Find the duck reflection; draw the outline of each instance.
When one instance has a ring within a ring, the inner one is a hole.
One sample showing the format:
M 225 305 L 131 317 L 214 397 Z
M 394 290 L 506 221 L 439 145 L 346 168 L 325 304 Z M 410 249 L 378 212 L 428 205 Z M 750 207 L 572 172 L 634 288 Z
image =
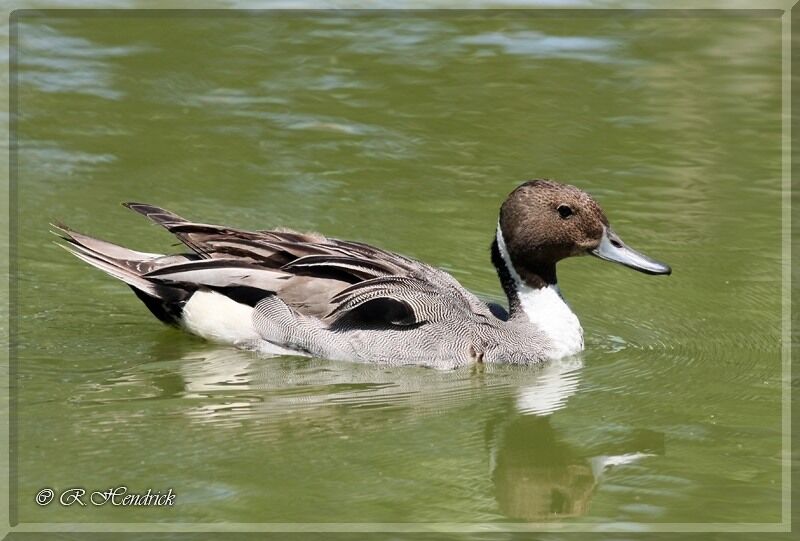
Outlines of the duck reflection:
M 490 444 L 490 466 L 497 502 L 503 514 L 511 518 L 533 521 L 542 521 L 583 515 L 588 509 L 588 504 L 596 484 L 596 479 L 589 461 L 577 455 L 571 447 L 560 440 L 548 417 L 530 416 L 519 416 L 499 433 L 491 435 L 494 439 Z
M 443 416 L 472 420 L 458 428 L 458 437 L 480 453 L 483 448 L 498 509 L 504 517 L 532 522 L 557 520 L 585 514 L 595 490 L 608 468 L 663 452 L 663 434 L 646 431 L 599 434 L 595 426 L 569 421 L 571 412 L 562 411 L 579 388 L 583 366 L 579 357 L 554 362 L 539 368 L 477 365 L 470 369 L 442 371 L 416 367 L 393 367 L 288 357 L 266 359 L 247 352 L 225 348 L 205 347 L 179 351 L 170 347 L 154 356 L 160 360 L 126 368 L 102 385 L 89 388 L 78 400 L 92 403 L 132 399 L 132 386 L 147 392 L 142 398 L 174 399 L 174 411 L 193 425 L 205 425 L 214 430 L 233 430 L 241 438 L 240 428 L 246 423 L 247 438 L 259 440 L 248 452 L 259 453 L 267 441 L 276 446 L 298 433 L 312 446 L 312 438 L 345 438 L 369 443 L 372 434 L 385 428 L 388 422 L 412 425 L 436 438 L 430 427 L 439 425 Z M 410 441 L 392 449 L 393 453 L 403 452 L 409 461 L 429 451 L 436 441 L 424 440 L 424 450 Z M 553 420 L 563 415 L 570 436 L 563 434 Z M 387 441 L 363 452 L 373 455 L 385 452 Z M 596 441 L 591 445 L 574 444 L 575 439 Z
M 638 430 L 622 436 L 617 441 L 586 449 L 571 444 L 561 437 L 553 426 L 550 414 L 540 415 L 527 413 L 509 417 L 496 417 L 487 424 L 487 444 L 490 456 L 490 472 L 497 502 L 502 513 L 509 518 L 532 522 L 549 521 L 581 516 L 588 511 L 590 501 L 605 472 L 614 466 L 632 463 L 645 457 L 663 453 L 663 434 L 647 430 Z
M 287 413 L 296 416 L 299 407 L 309 419 L 326 415 L 331 406 L 364 405 L 376 408 L 383 406 L 402 406 L 418 417 L 430 413 L 440 413 L 462 407 L 469 396 L 484 396 L 487 411 L 506 408 L 506 401 L 511 400 L 516 411 L 544 415 L 564 408 L 569 397 L 577 391 L 582 362 L 578 359 L 556 361 L 538 368 L 479 364 L 467 369 L 443 371 L 411 366 L 394 367 L 298 357 L 265 358 L 251 352 L 212 346 L 184 352 L 168 366 L 162 362 L 134 367 L 122 379 L 147 381 L 163 388 L 162 398 L 194 398 L 198 404 L 187 412 L 194 420 L 216 422 L 222 414 L 257 418 L 267 412 L 273 420 Z

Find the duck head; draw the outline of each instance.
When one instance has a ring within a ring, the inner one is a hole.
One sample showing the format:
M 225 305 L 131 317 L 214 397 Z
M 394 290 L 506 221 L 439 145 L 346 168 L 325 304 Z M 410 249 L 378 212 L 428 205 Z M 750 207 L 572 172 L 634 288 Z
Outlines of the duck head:
M 538 179 L 523 183 L 510 194 L 501 207 L 497 235 L 492 247 L 493 261 L 505 286 L 522 285 L 533 288 L 541 288 L 556 284 L 556 264 L 568 256 L 592 255 L 604 260 L 615 262 L 646 274 L 658 275 L 671 273 L 670 267 L 628 247 L 612 229 L 601 207 L 585 192 L 575 187 L 544 179 Z

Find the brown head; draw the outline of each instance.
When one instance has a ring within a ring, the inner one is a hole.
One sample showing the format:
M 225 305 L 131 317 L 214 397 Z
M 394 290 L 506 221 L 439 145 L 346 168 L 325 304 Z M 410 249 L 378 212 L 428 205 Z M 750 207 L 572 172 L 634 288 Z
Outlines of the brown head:
M 511 279 L 516 274 L 526 285 L 536 288 L 556 283 L 555 267 L 557 262 L 567 257 L 590 254 L 606 260 L 613 261 L 647 274 L 671 274 L 669 266 L 651 259 L 627 247 L 611 228 L 603 210 L 587 193 L 573 186 L 558 183 L 551 180 L 539 179 L 523 183 L 510 194 L 501 207 L 497 235 L 493 248 L 493 258 L 497 267 L 500 259 L 510 259 L 513 269 L 508 269 Z

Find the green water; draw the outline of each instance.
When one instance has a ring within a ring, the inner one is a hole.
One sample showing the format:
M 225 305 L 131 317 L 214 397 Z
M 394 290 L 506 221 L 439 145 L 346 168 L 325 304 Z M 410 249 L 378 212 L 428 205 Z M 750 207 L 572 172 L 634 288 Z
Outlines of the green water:
M 767 17 L 675 16 L 479 12 L 294 14 L 242 13 L 235 15 L 22 15 L 19 20 L 18 200 L 17 511 L 20 522 L 496 522 L 621 523 L 644 531 L 658 523 L 772 523 L 781 521 L 781 20 Z M 47 222 L 60 219 L 77 229 L 144 251 L 171 251 L 174 240 L 118 204 L 132 199 L 162 205 L 190 218 L 249 228 L 284 226 L 373 243 L 438 265 L 483 297 L 502 298 L 488 252 L 501 201 L 520 181 L 540 175 L 570 181 L 595 195 L 627 243 L 673 265 L 674 276 L 652 278 L 589 257 L 560 264 L 559 283 L 586 331 L 586 352 L 542 369 L 495 367 L 444 372 L 296 358 L 265 358 L 204 342 L 158 324 L 126 287 L 70 257 L 52 243 Z M 172 508 L 39 507 L 33 497 L 43 487 L 101 490 L 122 484 L 136 491 L 173 489 L 178 498 Z

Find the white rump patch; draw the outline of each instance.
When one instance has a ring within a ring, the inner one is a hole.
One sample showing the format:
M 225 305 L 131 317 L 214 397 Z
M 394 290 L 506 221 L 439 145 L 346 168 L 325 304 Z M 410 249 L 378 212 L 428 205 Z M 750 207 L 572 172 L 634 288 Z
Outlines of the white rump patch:
M 182 324 L 186 330 L 207 340 L 228 345 L 232 345 L 254 350 L 263 355 L 275 356 L 286 355 L 307 355 L 304 353 L 292 350 L 265 340 L 256 332 L 253 319 L 254 308 L 237 302 L 224 295 L 211 291 L 196 291 L 183 308 Z
M 182 321 L 184 327 L 190 332 L 211 341 L 239 346 L 246 345 L 255 345 L 260 339 L 253 326 L 253 308 L 244 304 L 239 303 L 222 294 L 211 291 L 196 291 L 183 308 Z
M 583 330 L 577 317 L 571 310 L 561 295 L 559 288 L 556 284 L 549 285 L 543 288 L 532 288 L 525 283 L 516 271 L 510 259 L 499 224 L 498 222 L 497 237 L 498 248 L 505 264 L 515 282 L 517 292 L 522 309 L 530 321 L 548 337 L 550 344 L 548 353 L 551 358 L 558 358 L 574 354 L 583 350 Z

